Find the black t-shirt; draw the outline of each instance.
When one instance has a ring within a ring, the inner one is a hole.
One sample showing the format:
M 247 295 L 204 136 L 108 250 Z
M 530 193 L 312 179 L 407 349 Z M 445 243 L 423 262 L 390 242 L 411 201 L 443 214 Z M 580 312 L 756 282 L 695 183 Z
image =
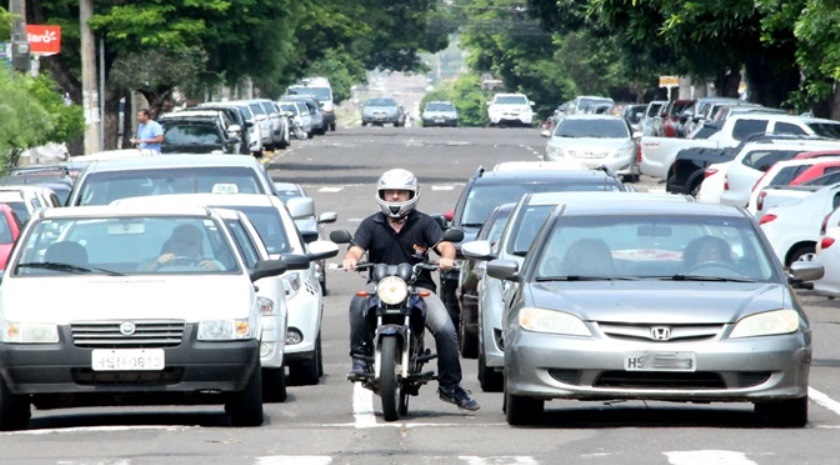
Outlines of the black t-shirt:
M 356 232 L 354 238 L 355 244 L 368 252 L 368 260 L 373 263 L 382 263 L 392 265 L 403 263 L 417 264 L 426 260 L 428 250 L 442 240 L 443 231 L 438 223 L 429 216 L 415 210 L 411 212 L 399 233 L 395 231 L 387 222 L 385 215 L 380 212 L 370 216 L 363 220 Z M 436 287 L 429 271 L 420 271 L 415 285 L 435 291 Z

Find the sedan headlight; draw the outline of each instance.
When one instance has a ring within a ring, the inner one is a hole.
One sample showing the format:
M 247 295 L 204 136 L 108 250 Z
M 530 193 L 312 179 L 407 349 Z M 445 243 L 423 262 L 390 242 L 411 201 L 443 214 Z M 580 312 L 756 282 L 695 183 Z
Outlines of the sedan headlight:
M 519 311 L 519 325 L 524 329 L 531 331 L 545 333 L 578 336 L 592 336 L 589 330 L 581 319 L 571 314 L 559 311 L 532 307 L 525 307 Z
M 255 339 L 256 328 L 252 325 L 248 319 L 227 319 L 225 320 L 208 320 L 200 321 L 198 327 L 198 340 L 207 341 L 219 341 L 240 340 Z
M 292 273 L 281 277 L 285 288 L 287 300 L 296 296 L 302 286 L 302 278 L 300 273 Z
M 397 276 L 389 276 L 377 282 L 376 289 L 377 295 L 383 303 L 391 305 L 398 304 L 404 301 L 408 294 L 408 290 L 406 282 Z
M 737 338 L 776 335 L 794 333 L 800 328 L 800 319 L 799 315 L 795 310 L 789 309 L 783 309 L 748 316 L 737 322 L 729 337 L 732 338 Z
M 58 325 L 42 323 L 28 323 L 6 322 L 4 330 L 2 334 L 2 342 L 9 343 L 42 344 L 55 343 L 59 342 Z
M 275 315 L 275 307 L 274 303 L 271 299 L 264 297 L 257 297 L 257 302 L 259 310 L 260 315 L 267 316 L 271 315 Z
M 550 145 L 546 145 L 546 156 L 555 159 L 563 158 L 566 157 L 566 152 L 564 149 Z

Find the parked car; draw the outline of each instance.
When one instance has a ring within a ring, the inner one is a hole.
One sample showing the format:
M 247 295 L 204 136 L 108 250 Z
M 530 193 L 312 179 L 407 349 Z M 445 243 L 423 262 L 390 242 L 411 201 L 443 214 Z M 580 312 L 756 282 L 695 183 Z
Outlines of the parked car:
M 688 402 L 753 402 L 756 414 L 775 426 L 804 427 L 808 419 L 808 378 L 812 354 L 810 323 L 791 287 L 790 280 L 750 215 L 732 206 L 661 201 L 634 202 L 632 214 L 622 202 L 568 202 L 552 210 L 521 264 L 503 259 L 488 261 L 486 275 L 506 281 L 511 299 L 506 303 L 503 317 L 505 414 L 508 424 L 520 425 L 538 422 L 549 399 L 603 400 L 612 399 Z M 811 281 L 822 276 L 823 267 L 803 261 L 790 269 L 792 281 Z
M 311 137 L 315 135 L 324 135 L 328 128 L 318 101 L 311 95 L 286 94 L 281 98 L 280 102 L 289 102 L 287 101 L 303 102 L 307 107 L 311 120 L 312 132 L 308 135 Z
M 824 222 L 824 228 L 820 234 L 820 238 L 817 242 L 814 256 L 812 260 L 814 264 L 823 266 L 824 270 L 823 277 L 813 282 L 813 288 L 814 292 L 820 295 L 827 296 L 832 300 L 840 295 L 840 256 L 838 256 L 840 236 L 840 227 L 835 211 Z
M 369 124 L 374 125 L 393 124 L 394 127 L 405 127 L 407 116 L 403 107 L 397 103 L 397 101 L 389 97 L 378 97 L 369 99 L 365 102 L 362 108 L 362 127 Z
M 259 301 L 252 281 L 294 268 L 282 260 L 261 261 L 250 275 L 221 218 L 209 209 L 163 207 L 128 209 L 114 206 L 46 209 L 33 216 L 24 231 L 4 273 L 0 296 L 0 314 L 6 328 L 0 338 L 0 361 L 3 366 L 0 383 L 5 408 L 0 409 L 0 430 L 26 429 L 31 405 L 52 408 L 149 404 L 223 404 L 234 425 L 255 427 L 264 423 L 259 339 L 261 332 Z M 197 257 L 158 262 L 162 249 L 183 255 L 187 248 L 201 251 L 202 266 L 196 266 Z M 33 307 L 30 300 L 36 293 L 41 304 Z
M 0 203 L 0 271 L 5 270 L 12 249 L 20 234 L 22 227 L 21 223 L 11 206 Z
M 812 179 L 828 171 L 840 170 L 840 156 L 834 157 L 818 158 L 799 160 L 795 159 L 777 162 L 758 180 L 752 189 L 746 209 L 755 215 L 759 210 L 763 210 L 763 203 L 766 196 L 765 188 L 771 186 L 796 186 Z M 761 208 L 758 203 L 762 203 Z
M 655 100 L 648 103 L 642 123 L 642 132 L 644 136 L 651 136 L 660 134 L 661 119 L 657 119 L 657 117 L 661 112 L 661 108 L 669 102 L 662 100 Z
M 307 107 L 303 102 L 285 101 L 279 101 L 278 104 L 282 111 L 286 112 L 291 120 L 294 128 L 295 125 L 299 126 L 303 133 L 299 138 L 308 138 L 313 131 L 312 126 L 312 118 Z M 299 133 L 293 132 L 297 137 Z
M 194 107 L 196 109 L 222 112 L 231 123 L 226 129 L 229 134 L 240 138 L 240 141 L 238 153 L 247 155 L 251 153 L 251 146 L 249 124 L 246 120 L 246 117 L 240 109 L 227 103 L 207 102 Z
M 336 131 L 335 101 L 329 79 L 322 77 L 311 77 L 302 79 L 300 83 L 289 87 L 286 94 L 312 95 L 317 101 L 323 114 L 324 124 L 330 131 Z
M 237 110 L 243 121 L 241 133 L 243 140 L 241 145 L 240 153 L 250 153 L 254 156 L 260 158 L 263 154 L 263 147 L 262 124 L 258 121 L 249 104 L 243 101 L 230 101 L 226 102 L 210 102 L 203 104 L 199 104 L 198 108 L 204 108 L 205 104 L 209 108 L 231 108 Z M 247 148 L 248 152 L 243 151 Z
M 626 181 L 637 181 L 639 177 L 639 169 L 636 162 L 637 142 L 627 123 L 622 117 L 610 115 L 569 115 L 560 121 L 546 144 L 545 159 L 549 161 L 568 159 L 577 161 L 589 168 L 605 166 L 619 174 Z
M 421 115 L 423 126 L 447 126 L 456 127 L 458 124 L 458 113 L 454 103 L 447 101 L 429 101 L 426 105 Z
M 532 108 L 535 102 L 530 101 L 525 94 L 514 94 L 500 93 L 494 95 L 492 99 L 487 103 L 488 107 L 488 115 L 489 123 L 491 127 L 500 125 L 513 124 L 524 126 L 532 126 L 534 115 Z
M 612 98 L 600 96 L 585 96 L 577 96 L 572 100 L 570 102 L 566 112 L 567 115 L 580 114 L 598 114 L 597 109 L 610 108 L 616 104 Z
M 160 121 L 164 132 L 164 141 L 161 146 L 161 153 L 196 153 L 207 154 L 216 153 L 235 154 L 239 152 L 240 139 L 236 136 L 228 134 L 217 121 L 190 118 L 188 119 L 173 119 Z

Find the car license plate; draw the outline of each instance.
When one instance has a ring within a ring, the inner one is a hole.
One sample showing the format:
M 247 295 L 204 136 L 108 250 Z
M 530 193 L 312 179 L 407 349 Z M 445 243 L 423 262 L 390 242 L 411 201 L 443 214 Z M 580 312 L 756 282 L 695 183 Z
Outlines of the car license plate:
M 624 365 L 626 371 L 679 371 L 688 372 L 695 371 L 696 367 L 696 358 L 694 352 L 643 352 L 626 355 Z
M 96 349 L 92 351 L 92 369 L 95 371 L 143 371 L 162 370 L 165 366 L 164 349 Z

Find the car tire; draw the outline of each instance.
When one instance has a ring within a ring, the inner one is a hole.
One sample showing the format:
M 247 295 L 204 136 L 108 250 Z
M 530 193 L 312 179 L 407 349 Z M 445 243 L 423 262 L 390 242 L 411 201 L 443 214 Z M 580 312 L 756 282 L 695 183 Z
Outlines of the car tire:
M 234 394 L 225 406 L 226 412 L 230 415 L 232 424 L 236 426 L 250 427 L 263 425 L 263 411 L 262 372 L 259 362 L 254 368 L 250 377 L 243 391 Z
M 31 416 L 31 406 L 27 396 L 15 395 L 9 390 L 4 378 L 0 377 L 0 430 L 5 431 L 22 430 L 27 428 L 29 420 Z
M 328 294 L 327 284 L 326 279 L 326 269 L 325 263 L 322 267 L 321 275 L 320 279 L 321 291 L 322 296 L 327 296 Z
M 512 426 L 522 426 L 538 422 L 541 418 L 544 412 L 544 400 L 538 400 L 528 397 L 513 395 L 505 387 L 504 394 L 504 410 L 507 423 Z
M 334 122 L 330 124 L 329 129 L 331 132 L 335 132 L 336 130 L 336 123 Z
M 487 392 L 502 392 L 504 389 L 504 377 L 502 373 L 486 366 L 486 357 L 483 350 L 479 347 L 478 362 L 478 378 L 482 391 Z
M 459 333 L 459 349 L 460 353 L 463 358 L 473 359 L 477 358 L 479 350 L 478 347 L 478 338 L 476 334 L 472 334 L 468 332 L 466 327 L 465 318 L 461 317 L 458 327 Z
M 756 414 L 765 418 L 771 426 L 780 427 L 800 428 L 806 426 L 808 421 L 808 407 L 809 399 L 807 395 L 805 397 L 772 402 L 756 403 L 754 409 Z
M 804 244 L 796 247 L 788 254 L 785 265 L 788 267 L 794 262 L 800 260 L 801 258 L 814 255 L 816 251 L 815 244 Z
M 296 385 L 317 385 L 319 382 L 319 365 L 321 362 L 320 333 L 316 341 L 315 348 L 311 359 L 295 364 L 289 365 L 289 373 L 290 381 Z
M 279 368 L 263 368 L 262 379 L 262 389 L 264 402 L 285 402 L 287 398 L 285 367 Z

